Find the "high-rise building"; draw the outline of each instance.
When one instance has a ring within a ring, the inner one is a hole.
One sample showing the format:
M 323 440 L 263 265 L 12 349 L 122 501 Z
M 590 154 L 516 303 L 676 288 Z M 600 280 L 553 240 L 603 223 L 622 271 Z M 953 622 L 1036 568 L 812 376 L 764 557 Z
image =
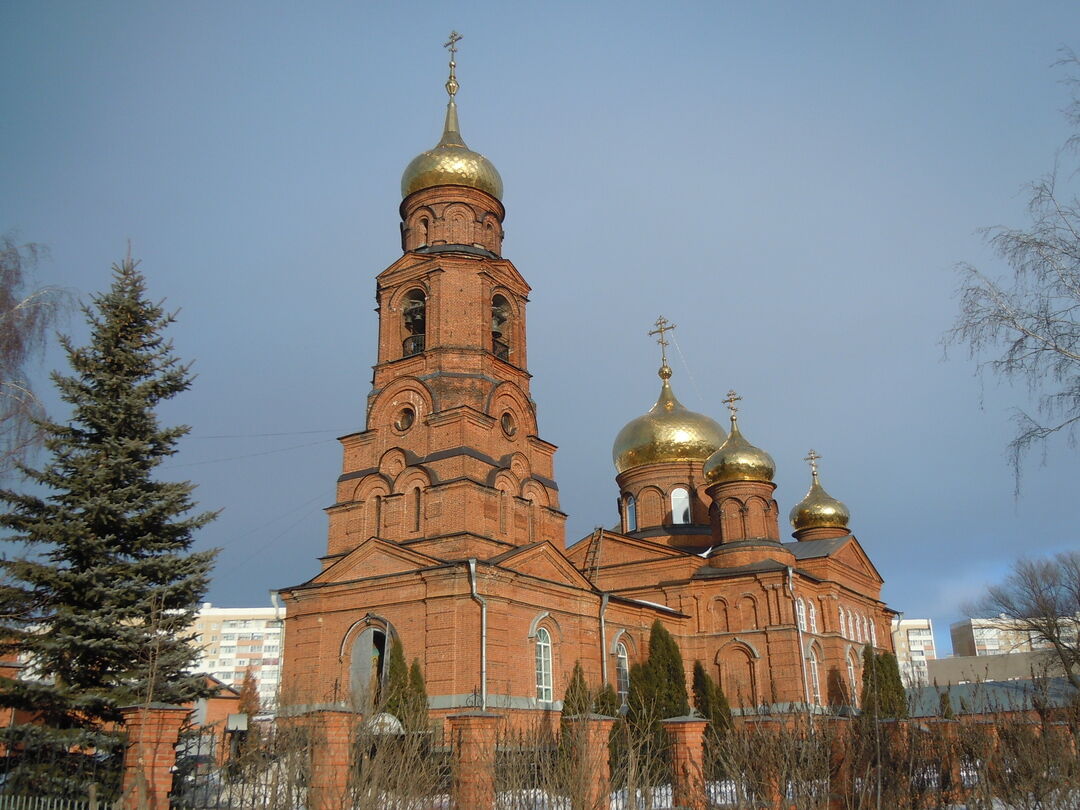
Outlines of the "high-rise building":
M 466 146 L 458 124 L 456 64 L 451 56 L 445 128 L 437 145 L 413 159 L 403 173 L 400 235 L 403 254 L 374 278 L 379 324 L 373 380 L 362 425 L 341 439 L 343 454 L 321 567 L 309 580 L 280 590 L 288 608 L 282 692 L 299 706 L 366 709 L 381 695 L 393 642 L 422 667 L 433 714 L 442 715 L 477 706 L 524 718 L 559 709 L 574 662 L 580 662 L 591 687 L 608 684 L 625 696 L 630 666 L 647 658 L 650 627 L 657 620 L 676 637 L 688 671 L 699 659 L 717 679 L 736 712 L 785 712 L 855 701 L 865 645 L 891 650 L 891 612 L 879 598 L 883 580 L 849 527 L 850 513 L 820 483 L 816 453 L 810 452 L 810 490 L 790 511 L 794 540 L 782 540 L 772 457 L 746 439 L 735 393 L 713 407 L 730 409 L 730 428 L 682 406 L 675 394 L 666 355 L 668 321 L 655 323 L 661 349 L 659 398 L 648 412 L 612 432 L 619 529 L 599 530 L 567 549 L 554 466 L 555 446 L 539 437 L 527 359 L 529 283 L 503 253 L 503 181 L 490 160 Z M 752 342 L 735 342 L 729 351 L 754 351 Z
M 928 661 L 937 659 L 932 623 L 930 619 L 894 619 L 892 623 L 893 641 L 903 683 L 906 688 L 911 688 L 929 685 Z
M 246 672 L 250 671 L 257 683 L 260 701 L 264 711 L 273 711 L 277 701 L 281 670 L 284 609 L 272 607 L 242 608 L 221 608 L 205 602 L 193 623 L 196 645 L 201 648 L 201 654 L 195 668 L 212 676 L 235 689 L 240 689 Z
M 953 656 L 969 656 L 992 655 L 1043 651 L 1051 648 L 1048 642 L 1041 640 L 1015 620 L 1004 617 L 967 619 L 953 623 L 950 628 Z

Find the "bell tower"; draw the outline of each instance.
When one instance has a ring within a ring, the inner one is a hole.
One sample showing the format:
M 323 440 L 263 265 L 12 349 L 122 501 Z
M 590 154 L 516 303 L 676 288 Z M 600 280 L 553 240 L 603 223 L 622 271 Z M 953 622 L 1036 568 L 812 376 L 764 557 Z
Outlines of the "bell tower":
M 539 438 L 527 367 L 526 309 L 530 287 L 511 262 L 502 257 L 503 222 L 502 181 L 492 162 L 466 145 L 458 127 L 456 52 L 460 36 L 453 32 L 446 46 L 450 51 L 447 111 L 439 144 L 413 159 L 402 176 L 401 231 L 403 255 L 375 278 L 379 328 L 378 351 L 363 431 L 343 437 L 344 463 L 332 508 L 326 566 L 373 535 L 440 559 L 489 558 L 515 547 L 547 540 L 564 547 L 564 521 L 553 476 L 554 446 Z

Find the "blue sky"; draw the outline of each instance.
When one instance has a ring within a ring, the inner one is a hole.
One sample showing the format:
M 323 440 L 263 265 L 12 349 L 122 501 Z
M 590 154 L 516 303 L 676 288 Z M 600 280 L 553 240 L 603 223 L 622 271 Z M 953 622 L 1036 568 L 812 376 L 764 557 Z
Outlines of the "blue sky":
M 933 617 L 941 649 L 963 604 L 1022 554 L 1045 554 L 1077 546 L 1073 508 L 1080 457 L 1061 441 L 1029 460 L 1018 500 L 1005 454 L 1012 409 L 1032 404 L 1028 391 L 979 380 L 962 351 L 944 358 L 939 339 L 955 317 L 956 262 L 970 261 L 995 274 L 1006 271 L 977 233 L 982 226 L 1025 224 L 1024 184 L 1047 172 L 1070 131 L 1060 112 L 1069 99 L 1056 59 L 1080 26 L 1076 3 L 536 3 L 45 3 L 0 6 L 0 227 L 52 248 L 38 276 L 84 296 L 109 285 L 109 267 L 132 246 L 155 294 L 179 311 L 174 344 L 199 375 L 192 390 L 167 406 L 166 417 L 193 427 L 167 474 L 196 481 L 202 507 L 225 510 L 198 543 L 223 548 L 209 599 L 224 606 L 266 603 L 270 591 L 315 574 L 341 457 L 334 437 L 361 429 L 375 351 L 374 276 L 400 254 L 397 211 L 401 169 L 438 138 L 445 101 L 446 34 L 459 30 L 460 123 L 467 143 L 493 160 L 505 180 L 506 253 L 534 287 L 529 313 L 530 363 L 543 438 L 560 445 L 555 464 L 571 542 L 616 518 L 611 443 L 622 424 L 651 407 L 657 392 L 658 351 L 646 333 L 659 313 L 677 324 L 673 385 L 683 403 L 723 421 L 726 390 L 739 390 L 743 432 L 778 461 L 777 496 L 784 514 L 807 489 L 806 450 L 818 449 L 825 486 L 851 508 L 853 529 L 886 579 L 885 598 L 905 615 Z M 64 361 L 52 350 L 46 368 Z

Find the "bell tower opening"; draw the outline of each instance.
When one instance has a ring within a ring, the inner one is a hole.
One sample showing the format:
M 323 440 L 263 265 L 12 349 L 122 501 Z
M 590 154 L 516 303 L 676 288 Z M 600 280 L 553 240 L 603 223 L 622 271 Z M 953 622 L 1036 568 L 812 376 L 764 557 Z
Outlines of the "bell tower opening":
M 406 294 L 402 309 L 402 316 L 404 329 L 406 336 L 403 341 L 402 357 L 407 357 L 421 353 L 425 350 L 426 336 L 426 294 L 421 290 L 417 289 Z

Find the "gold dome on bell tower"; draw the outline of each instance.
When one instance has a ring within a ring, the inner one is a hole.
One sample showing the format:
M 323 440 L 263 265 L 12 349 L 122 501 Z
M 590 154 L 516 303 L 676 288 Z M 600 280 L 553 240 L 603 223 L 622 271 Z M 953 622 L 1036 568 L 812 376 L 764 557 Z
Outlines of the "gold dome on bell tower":
M 664 333 L 676 327 L 661 316 L 656 322 L 657 328 L 649 334 L 658 334 L 662 352 L 662 364 L 658 373 L 662 381 L 660 394 L 656 403 L 647 413 L 627 423 L 618 433 L 613 446 L 613 461 L 618 473 L 649 464 L 669 462 L 703 462 L 725 441 L 725 431 L 714 419 L 685 408 L 674 395 L 670 381 L 673 372 L 666 360 L 666 341 Z
M 435 147 L 420 154 L 409 163 L 402 176 L 401 191 L 403 198 L 423 189 L 446 185 L 464 186 L 484 191 L 501 201 L 503 190 L 502 179 L 494 165 L 483 155 L 468 148 L 460 134 L 455 97 L 459 87 L 456 77 L 456 44 L 462 37 L 453 31 L 447 44 L 451 54 L 449 65 L 450 73 L 445 86 L 449 96 L 443 134 Z

